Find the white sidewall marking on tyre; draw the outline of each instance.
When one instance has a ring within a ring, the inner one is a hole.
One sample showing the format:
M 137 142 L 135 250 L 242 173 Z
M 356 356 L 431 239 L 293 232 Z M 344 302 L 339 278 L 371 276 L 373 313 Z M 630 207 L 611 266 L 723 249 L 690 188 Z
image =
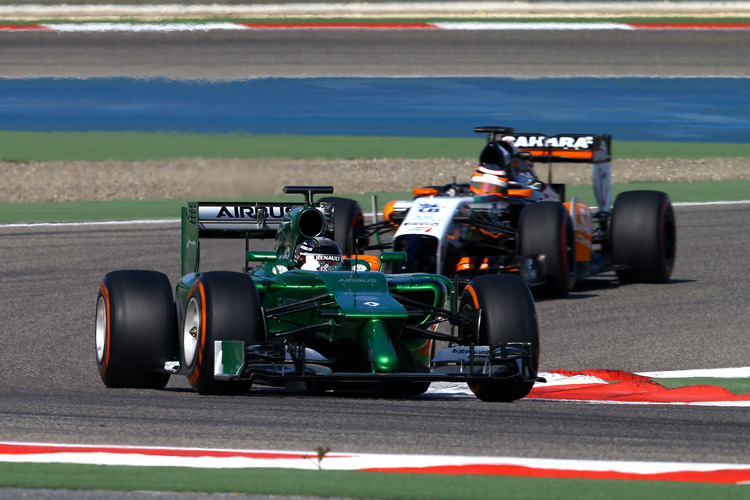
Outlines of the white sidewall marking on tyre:
M 186 311 L 182 334 L 183 338 L 183 353 L 184 361 L 187 366 L 192 366 L 194 362 L 201 328 L 201 322 L 200 309 L 196 298 L 192 297 L 189 302 Z M 189 332 L 194 328 L 196 332 L 195 336 Z
M 97 361 L 100 365 L 103 363 L 106 340 L 107 322 L 107 317 L 106 304 L 103 296 L 100 296 L 97 303 L 96 326 L 95 336 Z

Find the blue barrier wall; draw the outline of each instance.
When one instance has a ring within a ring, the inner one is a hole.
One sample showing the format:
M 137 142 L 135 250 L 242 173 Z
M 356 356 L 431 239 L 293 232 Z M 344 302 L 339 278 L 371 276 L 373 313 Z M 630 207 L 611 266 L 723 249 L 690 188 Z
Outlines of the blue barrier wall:
M 512 126 L 527 131 L 558 133 L 562 130 L 612 134 L 618 140 L 641 141 L 712 142 L 750 143 L 750 80 L 733 78 L 558 78 L 522 79 L 488 78 L 275 78 L 222 82 L 176 81 L 164 79 L 97 78 L 89 79 L 0 79 L 0 130 L 45 131 L 122 131 L 273 134 L 473 137 L 473 126 L 487 124 Z

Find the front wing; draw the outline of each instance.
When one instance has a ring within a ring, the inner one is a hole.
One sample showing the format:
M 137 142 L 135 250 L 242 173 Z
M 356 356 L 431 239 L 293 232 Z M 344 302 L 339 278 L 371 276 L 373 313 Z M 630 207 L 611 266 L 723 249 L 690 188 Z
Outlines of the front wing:
M 268 385 L 277 386 L 298 382 L 377 382 L 398 381 L 431 382 L 444 381 L 473 383 L 491 380 L 513 382 L 540 382 L 531 368 L 531 345 L 527 343 L 506 343 L 492 349 L 488 346 L 462 346 L 450 347 L 439 351 L 433 359 L 431 372 L 425 373 L 383 373 L 335 372 L 330 367 L 331 362 L 314 350 L 307 348 L 301 349 L 297 352 L 277 352 L 277 346 L 266 344 L 248 346 L 244 341 L 215 341 L 214 378 L 220 380 L 235 380 L 257 382 Z

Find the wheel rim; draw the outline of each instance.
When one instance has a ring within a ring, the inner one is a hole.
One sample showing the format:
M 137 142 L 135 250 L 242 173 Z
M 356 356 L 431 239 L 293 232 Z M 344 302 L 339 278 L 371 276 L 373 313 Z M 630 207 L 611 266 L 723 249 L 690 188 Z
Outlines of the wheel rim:
M 97 305 L 95 339 L 96 345 L 96 355 L 98 364 L 102 364 L 104 357 L 106 343 L 107 321 L 107 316 L 106 305 L 104 297 L 100 296 L 97 303 Z
M 482 317 L 481 312 L 477 319 L 476 328 L 477 336 L 476 340 L 477 344 L 475 345 L 484 345 L 483 342 L 487 339 L 482 338 L 481 332 L 482 322 Z M 479 309 L 473 304 L 473 300 L 470 298 L 465 300 L 465 303 L 462 299 L 463 304 L 461 305 L 460 310 L 463 311 L 467 309 Z
M 184 360 L 187 366 L 191 366 L 194 362 L 198 344 L 198 334 L 201 328 L 201 321 L 200 310 L 197 299 L 194 297 L 190 299 L 187 307 L 183 329 L 183 354 Z

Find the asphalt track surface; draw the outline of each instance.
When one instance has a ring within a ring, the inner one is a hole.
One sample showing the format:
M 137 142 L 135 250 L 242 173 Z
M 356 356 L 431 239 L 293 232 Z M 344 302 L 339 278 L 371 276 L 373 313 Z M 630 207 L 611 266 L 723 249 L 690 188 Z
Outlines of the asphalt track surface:
M 337 452 L 355 452 L 747 463 L 747 449 L 739 444 L 750 440 L 750 418 L 745 408 L 652 405 L 611 405 L 523 400 L 510 404 L 483 403 L 470 396 L 425 395 L 409 399 L 379 399 L 356 394 L 319 396 L 260 389 L 238 397 L 201 397 L 190 390 L 184 376 L 173 376 L 166 390 L 106 390 L 96 373 L 93 335 L 95 304 L 99 281 L 109 270 L 135 268 L 162 270 L 175 284 L 179 273 L 179 226 L 173 223 L 152 225 L 1 227 L 0 240 L 3 258 L 0 349 L 0 440 L 13 441 L 299 450 L 328 446 Z M 711 207 L 678 207 L 678 264 L 668 284 L 619 286 L 613 275 L 587 280 L 565 300 L 540 300 L 537 305 L 542 335 L 541 369 L 621 369 L 631 371 L 734 367 L 747 366 L 748 283 L 747 250 L 750 245 L 750 204 Z M 242 249 L 211 241 L 203 247 L 205 269 L 240 269 Z
M 507 76 L 520 77 L 571 76 L 657 76 L 692 77 L 703 76 L 750 77 L 750 30 L 607 31 L 429 31 L 349 30 L 253 31 L 238 32 L 114 33 L 0 32 L 0 77 L 91 77 L 114 76 L 219 79 L 235 79 L 274 76 L 292 77 L 315 76 Z

